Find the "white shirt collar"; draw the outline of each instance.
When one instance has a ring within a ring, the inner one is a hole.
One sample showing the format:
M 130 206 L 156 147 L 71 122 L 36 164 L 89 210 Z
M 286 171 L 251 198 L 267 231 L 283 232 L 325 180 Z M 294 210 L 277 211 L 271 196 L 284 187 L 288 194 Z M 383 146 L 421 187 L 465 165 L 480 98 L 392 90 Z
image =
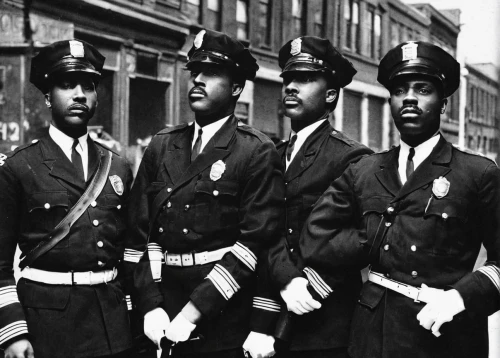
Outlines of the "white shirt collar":
M 71 161 L 71 155 L 74 138 L 67 135 L 57 128 L 51 124 L 49 128 L 49 135 L 54 141 L 62 150 L 69 160 Z M 88 165 L 88 143 L 87 145 L 88 132 L 82 136 L 78 138 L 79 144 L 76 148 L 80 154 L 82 158 L 82 163 L 84 172 L 85 180 L 87 179 Z
M 202 141 L 200 149 L 200 154 L 204 148 L 209 141 L 215 134 L 224 124 L 228 120 L 231 115 L 223 118 L 219 120 L 207 125 L 201 128 L 195 120 L 194 125 L 194 134 L 191 147 L 193 148 L 197 138 L 199 129 L 202 128 Z
M 414 170 L 417 170 L 418 166 L 430 155 L 432 151 L 439 141 L 440 137 L 440 134 L 437 134 L 426 141 L 415 147 L 415 154 L 413 158 Z M 410 146 L 401 140 L 400 143 L 400 149 L 398 161 L 398 171 L 403 185 L 407 182 L 406 174 L 406 166 L 409 154 Z
M 292 138 L 293 134 L 297 134 L 297 138 L 295 142 L 294 148 L 291 155 L 290 160 L 286 160 L 286 170 L 300 149 L 307 139 L 319 126 L 325 122 L 328 118 L 320 120 L 309 125 L 305 127 L 296 133 L 292 131 L 290 134 L 290 139 Z

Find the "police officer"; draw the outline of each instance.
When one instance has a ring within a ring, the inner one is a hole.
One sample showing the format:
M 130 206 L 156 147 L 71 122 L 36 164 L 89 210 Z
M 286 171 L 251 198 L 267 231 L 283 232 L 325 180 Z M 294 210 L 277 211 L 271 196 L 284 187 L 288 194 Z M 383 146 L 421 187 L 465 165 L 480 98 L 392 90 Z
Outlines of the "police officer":
M 500 171 L 494 162 L 486 158 L 457 149 L 440 134 L 440 115 L 445 111 L 447 99 L 459 86 L 460 64 L 440 47 L 424 42 L 403 42 L 388 52 L 379 65 L 378 81 L 389 90 L 391 114 L 401 137 L 400 145 L 387 151 L 364 158 L 350 168 L 328 188 L 312 212 L 301 238 L 301 247 L 306 264 L 328 272 L 340 265 L 371 264 L 371 271 L 359 297 L 352 324 L 350 354 L 354 357 L 488 357 L 488 316 L 500 308 Z M 482 243 L 488 251 L 488 262 L 476 271 L 471 273 Z
M 97 106 L 96 88 L 100 79 L 104 58 L 92 45 L 79 40 L 57 42 L 45 47 L 32 59 L 30 81 L 44 94 L 46 103 L 53 117 L 47 135 L 0 157 L 0 246 L 0 343 L 5 350 L 5 357 L 69 357 L 124 356 L 131 344 L 126 304 L 120 283 L 116 277 L 123 252 L 123 239 L 125 228 L 125 207 L 132 178 L 130 169 L 125 160 L 90 139 L 87 130 L 87 125 Z M 22 253 L 21 278 L 16 287 L 12 270 L 15 249 L 18 243 Z M 59 227 L 68 229 L 63 236 L 54 228 L 69 216 L 74 220 Z M 79 208 L 81 215 L 75 215 L 74 208 Z M 59 242 L 50 241 L 57 237 Z
M 236 102 L 244 87 L 246 81 L 254 78 L 258 67 L 250 52 L 239 42 L 222 33 L 203 29 L 197 35 L 189 52 L 186 68 L 190 73 L 188 99 L 196 121 L 163 130 L 154 136 L 144 155 L 132 192 L 130 218 L 132 225 L 130 248 L 140 251 L 140 245 L 149 239 L 146 253 L 136 267 L 134 279 L 139 298 L 138 305 L 144 315 L 144 332 L 157 345 L 163 336 L 174 342 L 184 342 L 173 347 L 173 357 L 243 357 L 242 344 L 248 334 L 256 267 L 262 250 L 277 237 L 284 199 L 284 187 L 281 164 L 273 142 L 255 129 L 241 123 L 233 114 Z
M 285 167 L 286 199 L 286 225 L 281 242 L 270 250 L 270 275 L 277 285 L 288 310 L 298 315 L 291 321 L 290 352 L 286 353 L 286 357 L 346 357 L 350 321 L 354 307 L 354 303 L 361 286 L 361 276 L 359 270 L 346 270 L 339 273 L 338 280 L 343 283 L 343 288 L 333 293 L 325 291 L 317 281 L 315 272 L 310 268 L 304 269 L 299 248 L 299 237 L 302 227 L 314 204 L 331 182 L 342 174 L 346 167 L 372 151 L 333 128 L 328 120 L 330 113 L 335 109 L 341 89 L 349 84 L 356 72 L 352 64 L 333 47 L 329 40 L 311 36 L 303 36 L 287 42 L 279 51 L 279 64 L 282 69 L 282 98 L 285 115 L 291 119 L 292 130 L 289 141 L 278 144 L 278 151 Z M 321 305 L 318 301 L 320 297 L 326 298 Z M 312 289 L 310 294 L 307 288 L 310 284 Z

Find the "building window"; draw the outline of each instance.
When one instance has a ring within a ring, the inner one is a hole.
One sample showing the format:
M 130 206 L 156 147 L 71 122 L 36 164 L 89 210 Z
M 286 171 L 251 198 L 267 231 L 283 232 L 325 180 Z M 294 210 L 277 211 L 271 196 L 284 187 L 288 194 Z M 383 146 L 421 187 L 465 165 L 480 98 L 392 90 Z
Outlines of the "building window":
M 191 20 L 195 21 L 197 23 L 202 23 L 201 19 L 200 2 L 202 0 L 187 0 L 186 3 L 186 14 L 188 14 Z
M 293 0 L 292 5 L 292 22 L 294 37 L 298 37 L 304 35 L 306 26 L 305 27 L 306 15 L 306 0 Z
M 221 27 L 221 14 L 220 9 L 221 1 L 219 0 L 207 0 L 206 26 L 211 29 L 218 31 L 220 31 Z
M 383 51 L 381 31 L 382 30 L 381 25 L 381 18 L 380 14 L 375 14 L 374 21 L 373 41 L 374 45 L 374 49 L 372 57 L 376 59 L 381 59 L 383 55 L 382 51 Z
M 249 26 L 248 15 L 249 11 L 248 0 L 237 0 L 237 10 L 236 14 L 237 24 L 237 38 L 240 40 L 247 40 L 249 37 Z
M 397 45 L 401 43 L 400 39 L 400 35 L 398 23 L 394 22 L 392 22 L 391 25 L 391 32 L 390 36 L 391 41 L 390 44 L 391 48 L 393 48 L 397 46 Z
M 344 14 L 346 26 L 346 47 L 357 53 L 361 52 L 360 51 L 359 34 L 359 5 L 357 1 L 353 0 L 346 0 Z
M 313 4 L 314 8 L 313 10 L 314 12 L 314 28 L 313 30 L 314 36 L 323 37 L 325 32 L 324 27 L 325 8 L 326 4 L 324 0 L 315 0 Z
M 271 43 L 271 30 L 272 22 L 271 24 L 272 14 L 272 0 L 259 0 L 259 26 L 260 44 L 261 46 L 270 47 Z

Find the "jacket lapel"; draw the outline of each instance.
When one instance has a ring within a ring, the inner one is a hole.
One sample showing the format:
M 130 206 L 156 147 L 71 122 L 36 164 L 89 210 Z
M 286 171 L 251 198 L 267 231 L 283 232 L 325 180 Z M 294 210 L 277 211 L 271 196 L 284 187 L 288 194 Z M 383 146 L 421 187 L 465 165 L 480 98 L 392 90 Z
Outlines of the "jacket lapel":
M 438 178 L 447 174 L 451 171 L 449 164 L 451 160 L 452 152 L 451 145 L 441 136 L 439 141 L 431 153 L 418 167 L 410 177 L 397 195 L 396 200 L 405 197 L 405 196 Z
M 285 173 L 285 179 L 287 182 L 292 180 L 299 176 L 313 164 L 319 152 L 319 149 L 327 138 L 333 129 L 327 120 L 318 127 L 306 140 L 290 164 Z
M 380 165 L 380 169 L 378 172 L 374 173 L 381 184 L 392 196 L 396 196 L 401 189 L 402 185 L 399 175 L 398 169 L 398 165 L 399 147 L 397 149 L 391 150 L 385 154 L 384 161 Z
M 167 150 L 166 157 L 163 163 L 168 173 L 173 184 L 176 185 L 190 164 L 191 148 L 191 142 L 195 125 L 190 125 L 185 127 L 183 131 L 178 132 Z
M 49 134 L 40 140 L 42 143 L 41 147 L 43 159 L 43 163 L 50 169 L 50 175 L 56 178 L 82 189 L 85 189 L 85 183 L 83 179 L 76 176 L 74 167 L 70 160 L 66 156 L 62 150 L 53 140 Z
M 231 153 L 227 148 L 230 142 L 233 137 L 238 124 L 237 120 L 233 115 L 211 139 L 200 154 L 196 158 L 182 175 L 178 183 L 175 183 L 176 188 L 188 181 L 214 163 L 219 160 L 223 159 Z M 188 157 L 190 157 L 190 149 L 189 151 Z
M 87 140 L 88 150 L 88 163 L 87 184 L 91 181 L 104 154 L 103 150 L 96 145 L 90 138 L 90 136 L 89 135 Z

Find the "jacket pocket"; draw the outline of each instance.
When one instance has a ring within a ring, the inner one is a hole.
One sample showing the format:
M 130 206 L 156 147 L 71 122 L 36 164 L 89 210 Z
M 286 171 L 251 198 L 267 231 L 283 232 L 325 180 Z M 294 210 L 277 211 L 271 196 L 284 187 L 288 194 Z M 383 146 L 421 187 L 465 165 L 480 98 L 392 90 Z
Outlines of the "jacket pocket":
M 364 284 L 359 297 L 358 303 L 371 309 L 373 309 L 377 307 L 381 300 L 384 295 L 386 289 L 384 287 L 380 286 L 368 281 Z
M 17 285 L 17 290 L 19 299 L 23 307 L 49 309 L 61 310 L 65 309 L 68 303 L 70 294 L 71 286 L 60 286 L 48 285 L 24 279 L 20 279 Z
M 195 214 L 195 229 L 197 232 L 206 231 L 208 227 L 215 230 L 223 228 L 237 225 L 239 221 L 238 209 L 239 205 L 238 200 L 239 184 L 235 181 L 226 181 L 222 180 L 214 181 L 208 181 L 198 181 L 195 186 L 195 204 L 193 209 Z
M 456 255 L 460 253 L 466 244 L 466 235 L 467 209 L 459 198 L 445 197 L 438 199 L 433 196 L 428 203 L 424 213 L 424 219 L 428 228 L 426 238 L 421 249 L 436 255 Z

